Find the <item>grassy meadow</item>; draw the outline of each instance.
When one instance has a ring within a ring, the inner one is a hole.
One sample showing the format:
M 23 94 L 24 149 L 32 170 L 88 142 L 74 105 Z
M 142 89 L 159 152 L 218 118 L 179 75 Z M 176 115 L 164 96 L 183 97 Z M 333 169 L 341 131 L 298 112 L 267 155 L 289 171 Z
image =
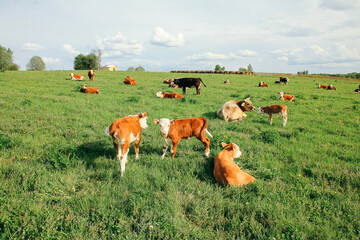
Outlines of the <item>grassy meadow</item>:
M 236 239 L 358 239 L 360 235 L 360 95 L 353 92 L 360 83 L 345 81 L 291 76 L 289 85 L 276 85 L 277 76 L 260 76 L 124 72 L 96 71 L 94 82 L 89 82 L 86 71 L 75 71 L 85 76 L 88 87 L 98 87 L 101 95 L 80 94 L 81 81 L 69 80 L 70 71 L 52 71 L 0 72 L 0 239 Z M 164 117 L 174 119 L 203 116 L 208 120 L 208 130 L 212 135 L 209 160 L 204 157 L 204 147 L 198 139 L 183 140 L 179 143 L 175 159 L 170 159 L 170 151 L 161 161 L 162 143 L 159 127 L 151 120 Z M 148 128 L 142 131 L 139 160 L 135 161 L 134 147 L 132 143 L 124 177 L 120 178 L 120 167 L 111 139 L 103 132 L 115 119 L 141 112 L 148 112 Z M 236 143 L 243 154 L 236 162 L 242 169 L 257 179 L 255 183 L 242 187 L 227 187 L 217 183 L 212 175 L 214 158 L 221 150 L 221 142 Z M 242 100 L 249 95 L 256 108 L 273 104 L 286 104 L 288 108 L 288 124 L 282 129 L 282 118 L 274 115 L 273 126 L 269 125 L 267 116 L 247 111 L 247 118 L 240 122 L 228 123 L 216 117 L 216 111 L 228 100 Z M 173 91 L 181 93 L 181 89 L 173 89 L 162 83 L 164 79 L 186 76 L 201 77 L 207 87 L 202 86 L 201 96 L 195 96 L 195 89 L 188 89 L 185 98 L 181 100 L 159 99 L 154 96 L 157 91 Z M 283 102 L 277 98 L 279 90 L 295 96 L 295 102 Z M 130 74 L 137 82 L 137 86 L 123 85 L 123 79 Z M 335 85 L 337 91 L 317 89 L 316 83 Z M 257 88 L 259 80 L 268 83 L 270 88 Z M 222 84 L 229 78 L 231 85 Z

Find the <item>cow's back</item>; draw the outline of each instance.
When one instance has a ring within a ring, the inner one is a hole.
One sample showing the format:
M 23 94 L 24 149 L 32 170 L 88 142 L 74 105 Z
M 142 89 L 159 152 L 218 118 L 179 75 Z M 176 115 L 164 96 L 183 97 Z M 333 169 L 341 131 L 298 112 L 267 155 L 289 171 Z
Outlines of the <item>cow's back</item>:
M 128 137 L 132 133 L 136 136 L 140 131 L 141 130 L 138 116 L 126 116 L 128 117 L 120 118 L 113 122 L 109 128 L 109 132 L 111 136 L 115 137 L 116 134 L 120 139 Z
M 192 136 L 197 135 L 204 129 L 204 125 L 206 125 L 206 119 L 204 118 L 188 118 L 186 119 L 179 119 L 175 120 L 175 123 L 170 125 L 169 132 L 169 137 L 171 138 L 174 136 L 178 136 L 182 138 L 194 137 Z
M 219 118 L 229 121 L 238 119 L 242 117 L 244 113 L 243 112 L 239 107 L 237 104 L 238 101 L 237 101 L 232 100 L 227 102 L 218 110 L 217 114 Z

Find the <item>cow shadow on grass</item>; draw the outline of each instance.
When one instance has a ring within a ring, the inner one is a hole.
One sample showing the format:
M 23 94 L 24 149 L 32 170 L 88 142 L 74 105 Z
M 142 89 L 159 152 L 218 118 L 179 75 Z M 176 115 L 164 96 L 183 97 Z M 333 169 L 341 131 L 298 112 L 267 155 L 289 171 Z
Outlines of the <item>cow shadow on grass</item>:
M 217 112 L 215 111 L 211 111 L 213 112 L 208 112 L 201 115 L 203 117 L 207 119 L 208 119 L 212 120 L 217 118 Z
M 115 151 L 112 143 L 107 143 L 103 141 L 94 141 L 92 142 L 86 142 L 78 146 L 75 150 L 75 154 L 81 159 L 85 162 L 87 167 L 94 167 L 96 166 L 95 159 L 99 157 L 114 158 L 116 158 L 116 151 Z

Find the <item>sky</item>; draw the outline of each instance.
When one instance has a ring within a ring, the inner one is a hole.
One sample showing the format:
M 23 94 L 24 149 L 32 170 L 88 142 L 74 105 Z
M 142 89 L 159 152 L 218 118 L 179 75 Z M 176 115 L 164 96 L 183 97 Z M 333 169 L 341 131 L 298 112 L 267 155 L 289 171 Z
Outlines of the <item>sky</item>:
M 13 51 L 14 61 L 20 66 L 20 70 L 26 70 L 26 65 L 33 56 L 40 56 L 46 64 L 46 70 L 72 70 L 75 57 L 81 53 L 87 55 L 93 50 L 101 50 L 103 54 L 101 65 L 114 64 L 118 66 L 118 70 L 126 70 L 130 67 L 142 66 L 147 71 L 194 70 L 213 70 L 217 64 L 230 71 L 235 71 L 250 64 L 255 72 L 282 73 L 294 73 L 307 70 L 311 73 L 341 73 L 360 72 L 360 0 L 253 0 L 249 1 L 235 0 L 150 0 L 104 0 L 100 1 L 90 0 L 0 0 L 0 45 Z

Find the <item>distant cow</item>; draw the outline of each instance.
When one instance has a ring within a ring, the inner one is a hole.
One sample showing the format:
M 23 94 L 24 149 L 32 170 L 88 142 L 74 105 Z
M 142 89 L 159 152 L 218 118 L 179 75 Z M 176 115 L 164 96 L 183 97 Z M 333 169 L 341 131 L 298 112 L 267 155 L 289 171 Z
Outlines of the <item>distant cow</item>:
M 261 81 L 261 83 L 260 81 L 258 86 L 261 87 L 268 87 L 268 84 L 264 82 Z
M 86 93 L 96 94 L 100 94 L 100 91 L 96 88 L 88 88 L 87 85 L 82 85 L 82 88 L 80 90 L 81 92 Z
M 160 125 L 161 135 L 163 138 L 163 153 L 161 158 L 164 159 L 168 146 L 171 144 L 167 142 L 169 138 L 172 142 L 171 153 L 171 158 L 174 158 L 178 144 L 181 139 L 188 139 L 192 137 L 196 137 L 202 142 L 205 147 L 205 156 L 209 158 L 210 152 L 210 139 L 204 136 L 206 132 L 211 138 L 213 136 L 208 132 L 207 128 L 208 126 L 206 118 L 198 117 L 200 118 L 190 118 L 184 119 L 170 120 L 166 118 L 162 118 L 159 120 L 154 118 L 154 123 Z
M 279 81 L 275 81 L 275 84 L 281 84 L 281 82 Z
M 105 131 L 106 135 L 111 136 L 113 143 L 117 153 L 117 157 L 120 163 L 121 169 L 121 177 L 123 177 L 125 170 L 125 166 L 127 163 L 127 157 L 129 150 L 130 143 L 135 141 L 135 151 L 136 155 L 135 159 L 137 160 L 139 157 L 139 146 L 141 139 L 141 129 L 147 128 L 147 121 L 146 112 L 136 115 L 132 115 L 118 119 L 111 124 Z
M 71 73 L 70 74 L 71 80 L 85 80 L 85 79 L 82 75 Z
M 231 80 L 228 80 L 224 81 L 224 84 L 231 84 L 230 81 Z
M 218 109 L 217 114 L 217 115 L 220 119 L 224 119 L 226 122 L 233 121 L 239 121 L 243 119 L 243 118 L 247 116 L 244 112 L 246 111 L 250 111 L 255 110 L 255 108 L 250 100 L 250 97 L 241 101 L 237 101 L 233 100 L 226 102 L 222 107 Z
M 179 79 L 174 79 L 170 82 L 169 87 L 173 84 L 177 85 L 180 89 L 181 87 L 183 91 L 183 94 L 186 94 L 186 87 L 188 87 L 190 88 L 194 86 L 196 87 L 196 94 L 199 95 L 200 95 L 200 88 L 201 82 L 206 88 L 206 86 L 201 79 L 202 78 L 177 78 Z
M 274 114 L 278 114 L 282 116 L 283 120 L 283 127 L 285 127 L 287 122 L 287 106 L 283 105 L 270 105 L 272 106 L 259 107 L 257 114 L 263 114 L 268 115 L 270 125 L 272 125 L 272 115 Z
M 319 89 L 328 89 L 329 86 L 328 85 L 316 84 L 317 85 Z
M 221 144 L 224 149 L 215 157 L 214 162 L 214 167 L 213 174 L 216 181 L 222 184 L 228 185 L 241 186 L 246 185 L 250 183 L 255 181 L 255 178 L 240 169 L 237 164 L 233 160 L 234 158 L 238 158 L 241 156 L 241 152 L 239 148 L 236 144 L 233 143 L 227 144 L 223 142 Z
M 88 75 L 90 81 L 93 81 L 95 73 L 95 71 L 91 70 L 89 70 Z
M 125 84 L 134 85 L 136 85 L 136 81 L 129 76 L 127 76 L 124 81 Z
M 327 89 L 330 90 L 336 90 L 336 89 L 333 85 L 329 85 Z
M 166 84 L 170 84 L 171 80 L 172 79 L 164 79 L 163 83 Z
M 281 96 L 278 97 L 284 101 L 295 101 L 295 97 L 292 95 L 286 94 L 283 92 L 279 92 L 277 93 Z
M 360 86 L 359 84 L 359 88 L 354 91 L 357 92 L 360 94 Z
M 280 79 L 280 83 L 283 83 L 288 84 L 290 80 L 288 79 L 290 78 L 284 77 L 279 77 Z
M 160 91 L 156 93 L 156 96 L 160 98 L 164 98 L 166 99 L 170 98 L 179 99 L 184 97 L 181 94 L 177 93 L 172 93 L 162 92 Z

